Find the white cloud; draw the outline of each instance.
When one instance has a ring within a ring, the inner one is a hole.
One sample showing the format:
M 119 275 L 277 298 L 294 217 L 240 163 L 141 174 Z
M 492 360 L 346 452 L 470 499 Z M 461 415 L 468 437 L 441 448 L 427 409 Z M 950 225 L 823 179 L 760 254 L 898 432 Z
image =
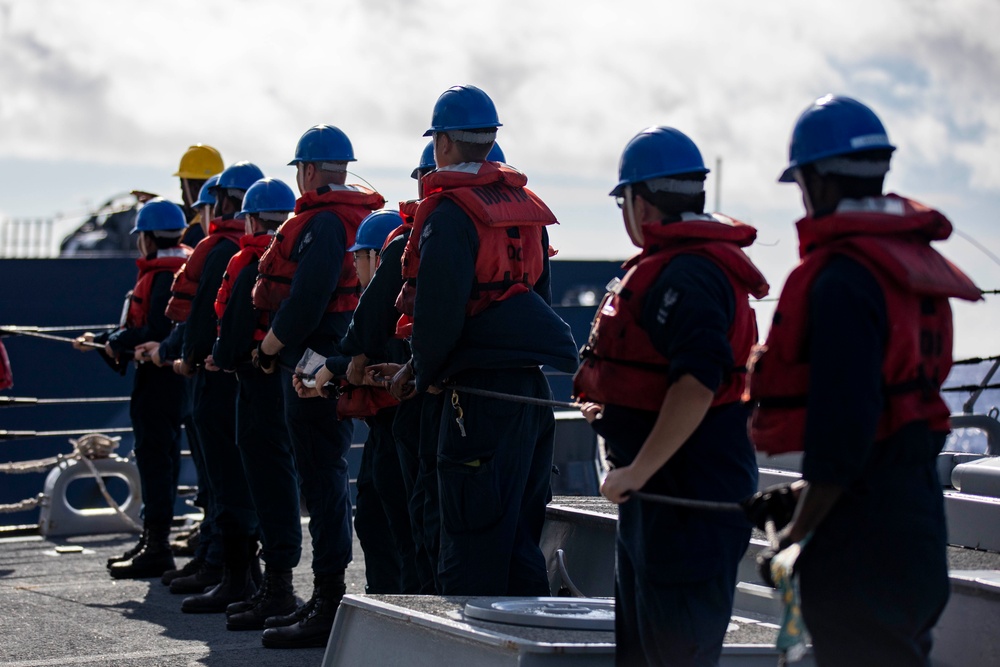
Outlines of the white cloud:
M 524 169 L 559 215 L 585 231 L 563 243 L 564 255 L 591 256 L 624 246 L 605 192 L 615 180 L 619 153 L 632 134 L 651 124 L 672 124 L 693 136 L 713 169 L 716 156 L 723 156 L 723 208 L 762 227 L 762 236 L 795 247 L 790 222 L 802 210 L 794 188 L 773 182 L 786 160 L 787 141 L 797 114 L 826 91 L 853 94 L 875 107 L 899 147 L 892 184 L 928 201 L 975 192 L 999 203 L 1000 93 L 1000 5 L 992 0 L 816 0 L 806 3 L 730 0 L 697 3 L 512 1 L 492 4 L 442 0 L 319 1 L 233 0 L 68 3 L 55 0 L 7 1 L 0 23 L 0 157 L 141 165 L 172 172 L 182 151 L 196 140 L 218 145 L 226 158 L 278 165 L 287 161 L 301 132 L 318 121 L 338 124 L 353 138 L 362 175 L 409 173 L 425 141 L 421 136 L 438 93 L 455 83 L 476 82 L 493 96 L 505 125 L 499 137 L 511 163 Z M 406 178 L 377 184 L 392 199 L 411 196 Z

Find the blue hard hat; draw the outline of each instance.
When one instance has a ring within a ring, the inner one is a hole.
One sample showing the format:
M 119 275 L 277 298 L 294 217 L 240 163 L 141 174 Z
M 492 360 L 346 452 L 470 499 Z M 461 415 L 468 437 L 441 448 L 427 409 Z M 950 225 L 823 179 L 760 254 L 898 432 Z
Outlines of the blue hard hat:
M 506 161 L 505 156 L 502 150 L 499 146 L 495 141 L 490 151 L 486 158 L 486 161 L 498 162 L 505 163 Z
M 501 127 L 494 103 L 484 91 L 472 85 L 451 87 L 438 98 L 433 110 L 431 126 L 422 136 L 429 136 L 436 132 L 443 132 L 451 130 L 480 129 Z
M 192 207 L 212 206 L 216 203 L 216 199 L 211 190 L 217 185 L 220 176 L 217 174 L 210 177 L 203 185 L 200 189 L 197 200 L 192 205 Z
M 213 186 L 212 190 L 226 189 L 235 189 L 244 191 L 248 190 L 251 185 L 264 177 L 263 172 L 255 165 L 247 161 L 240 161 L 229 166 L 220 174 L 217 183 Z
M 156 197 L 146 202 L 143 206 L 139 208 L 132 234 L 141 231 L 158 231 L 181 230 L 187 228 L 187 221 L 181 208 L 177 205 L 160 197 Z
M 357 231 L 355 243 L 346 250 L 350 252 L 366 249 L 381 249 L 390 233 L 404 223 L 403 219 L 397 210 L 389 209 L 382 209 L 371 213 L 362 221 Z
M 289 212 L 295 210 L 296 197 L 291 188 L 281 180 L 273 178 L 264 178 L 254 183 L 246 192 L 244 196 L 242 210 L 238 213 L 238 217 L 243 217 L 248 213 L 275 212 Z
M 779 178 L 779 182 L 793 182 L 796 169 L 825 158 L 881 149 L 896 150 L 889 142 L 885 128 L 874 112 L 867 106 L 849 97 L 828 95 L 818 99 L 799 116 L 793 131 L 789 148 L 789 164 Z
M 325 124 L 313 126 L 302 135 L 297 144 L 294 159 L 287 164 L 293 166 L 301 162 L 349 162 L 356 161 L 351 142 L 345 133 L 334 125 Z
M 434 143 L 432 139 L 425 147 L 422 152 L 418 166 L 411 172 L 411 178 L 417 179 L 421 170 L 428 169 L 432 169 L 436 168 L 436 164 L 434 154 Z
M 411 178 L 417 179 L 421 170 L 437 168 L 434 156 L 434 148 L 433 141 L 430 141 L 424 149 L 421 155 L 420 162 L 416 168 L 411 173 Z M 502 162 L 506 162 L 505 156 L 498 143 L 494 142 L 493 146 L 486 158 L 487 161 Z
M 623 151 L 619 167 L 619 182 L 609 194 L 613 196 L 620 196 L 626 186 L 656 178 L 693 173 L 707 174 L 710 170 L 705 167 L 700 151 L 691 139 L 677 129 L 663 126 L 658 126 L 645 129 L 632 138 Z

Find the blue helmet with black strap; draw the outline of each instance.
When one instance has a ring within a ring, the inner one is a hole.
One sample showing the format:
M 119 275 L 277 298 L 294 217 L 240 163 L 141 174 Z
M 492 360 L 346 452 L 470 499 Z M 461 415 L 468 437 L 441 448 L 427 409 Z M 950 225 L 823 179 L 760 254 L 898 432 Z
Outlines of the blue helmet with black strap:
M 244 197 L 242 209 L 237 216 L 242 217 L 249 213 L 256 213 L 270 212 L 287 213 L 295 210 L 296 198 L 291 188 L 281 180 L 273 178 L 263 178 L 254 183 L 247 191 Z
M 148 201 L 140 207 L 136 216 L 136 221 L 131 233 L 142 232 L 152 232 L 175 231 L 179 232 L 187 227 L 187 220 L 181 208 L 176 204 L 160 197 L 156 197 Z
M 356 160 L 351 142 L 345 133 L 337 127 L 329 124 L 322 124 L 311 127 L 302 135 L 297 144 L 294 159 L 287 164 L 293 166 L 299 163 L 322 162 L 352 162 Z
M 197 200 L 192 205 L 194 208 L 206 206 L 212 206 L 217 202 L 212 190 L 215 186 L 216 188 L 219 178 L 219 173 L 210 177 L 200 188 Z
M 397 210 L 389 209 L 382 209 L 371 213 L 360 223 L 356 236 L 355 243 L 346 250 L 350 252 L 367 249 L 380 250 L 391 232 L 403 224 L 403 219 Z
M 796 171 L 801 167 L 831 158 L 844 157 L 875 150 L 895 151 L 895 147 L 889 141 L 885 128 L 875 113 L 867 106 L 850 97 L 827 95 L 818 99 L 800 115 L 794 127 L 789 147 L 789 164 L 779 178 L 779 182 L 794 182 Z M 863 169 L 852 175 L 883 175 L 888 169 L 888 162 L 881 162 L 872 166 L 871 174 L 865 174 Z
M 705 167 L 700 151 L 691 139 L 679 130 L 664 126 L 658 126 L 645 129 L 632 138 L 626 146 L 621 157 L 619 167 L 619 182 L 609 194 L 613 196 L 621 196 L 627 186 L 657 178 L 661 178 L 685 174 L 707 174 L 710 170 Z
M 210 190 L 217 196 L 218 191 L 223 190 L 238 190 L 244 192 L 249 189 L 252 184 L 265 177 L 263 173 L 254 163 L 246 161 L 240 161 L 229 166 L 220 174 L 217 183 Z
M 433 108 L 431 126 L 422 136 L 430 136 L 435 133 L 462 130 L 484 129 L 501 127 L 495 105 L 489 96 L 475 85 L 452 86 L 440 95 Z

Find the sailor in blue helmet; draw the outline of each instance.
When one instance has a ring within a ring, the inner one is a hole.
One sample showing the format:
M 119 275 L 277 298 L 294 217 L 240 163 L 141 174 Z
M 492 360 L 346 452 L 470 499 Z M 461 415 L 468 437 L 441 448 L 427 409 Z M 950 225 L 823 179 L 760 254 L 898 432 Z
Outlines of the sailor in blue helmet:
M 188 261 L 176 275 L 166 313 L 174 321 L 181 323 L 157 351 L 162 360 L 174 358 L 173 367 L 178 374 L 194 378 L 194 421 L 202 451 L 193 453 L 199 472 L 199 485 L 206 484 L 210 492 L 207 513 L 219 534 L 215 545 L 221 544 L 221 563 L 213 562 L 219 555 L 207 554 L 195 573 L 174 579 L 170 584 L 172 593 L 197 593 L 183 600 L 181 608 L 185 613 L 222 613 L 230 603 L 246 599 L 254 593 L 261 577 L 256 553 L 258 524 L 236 443 L 236 379 L 232 374 L 207 372 L 205 361 L 211 354 L 217 333 L 216 297 L 230 259 L 239 249 L 239 242 L 245 231 L 244 221 L 235 217 L 242 207 L 244 193 L 264 175 L 256 165 L 242 160 L 231 165 L 221 173 L 212 193 L 216 198 L 216 216 L 209 224 L 209 233 L 198 245 Z M 204 583 L 216 578 L 219 582 L 206 590 Z
M 216 296 L 215 311 L 219 320 L 218 337 L 206 366 L 208 370 L 234 372 L 238 382 L 236 442 L 259 525 L 262 546 L 261 557 L 266 565 L 262 584 L 257 593 L 247 601 L 234 602 L 226 609 L 229 630 L 261 630 L 267 617 L 291 613 L 297 607 L 292 584 L 292 569 L 299 563 L 302 536 L 300 523 L 298 485 L 293 454 L 285 422 L 280 374 L 263 374 L 251 365 L 251 353 L 268 329 L 267 315 L 254 308 L 251 293 L 256 280 L 259 259 L 273 238 L 275 231 L 294 209 L 296 198 L 290 187 L 278 179 L 267 178 L 256 181 L 247 191 L 238 217 L 245 218 L 246 233 L 240 240 L 240 249 L 230 260 Z
M 752 366 L 748 394 L 756 406 L 750 431 L 758 450 L 772 454 L 802 450 L 804 489 L 790 524 L 780 534 L 782 548 L 796 543 L 802 550 L 794 566 L 800 578 L 802 616 L 811 634 L 818 665 L 927 665 L 932 629 L 949 596 L 945 519 L 936 459 L 949 429 L 949 411 L 939 392 L 952 364 L 952 319 L 948 297 L 978 300 L 981 294 L 972 282 L 931 247 L 931 241 L 947 239 L 953 227 L 941 213 L 907 198 L 882 192 L 894 149 L 881 122 L 871 109 L 852 98 L 828 95 L 817 100 L 799 116 L 791 138 L 788 167 L 778 180 L 799 185 L 806 214 L 797 224 L 801 261 L 785 282 L 765 346 Z
M 436 439 L 441 524 L 437 584 L 442 595 L 545 595 L 549 592 L 547 572 L 539 544 L 546 503 L 550 497 L 554 420 L 551 408 L 483 397 L 447 388 L 448 383 L 537 398 L 549 398 L 552 393 L 538 365 L 547 363 L 567 371 L 575 369 L 575 344 L 567 326 L 550 308 L 547 225 L 556 223 L 555 216 L 535 194 L 525 188 L 526 176 L 504 164 L 486 161 L 500 124 L 494 104 L 486 93 L 473 86 L 455 86 L 444 92 L 435 105 L 428 135 L 433 136 L 436 170 L 422 177 L 423 195 L 402 258 L 404 285 L 399 298 L 402 311 L 412 317 L 412 359 L 396 373 L 392 385 L 399 396 L 428 392 L 445 398 Z
M 393 337 L 396 313 L 394 303 L 399 290 L 399 265 L 381 270 L 380 254 L 390 234 L 402 226 L 402 218 L 396 210 L 383 209 L 372 213 L 360 224 L 354 245 L 350 247 L 363 291 L 341 347 L 342 356 L 330 358 L 315 378 L 316 388 L 311 390 L 297 383 L 300 396 L 329 394 L 323 385 L 337 378 L 342 391 L 337 403 L 338 414 L 343 418 L 363 418 L 369 427 L 357 478 L 354 526 L 365 555 L 366 592 L 373 594 L 418 593 L 419 585 L 416 572 L 414 539 L 410 526 L 407 495 L 392 427 L 396 412 L 396 404 L 383 385 L 367 386 L 365 367 L 377 361 L 407 361 L 408 349 L 404 342 Z
M 706 169 L 697 146 L 678 129 L 660 126 L 641 131 L 627 145 L 620 160 L 619 184 L 609 193 L 617 198 L 628 235 L 641 252 L 626 263 L 627 275 L 612 287 L 597 314 L 574 381 L 574 394 L 585 403 L 584 414 L 606 441 L 611 469 L 602 486 L 602 495 L 620 505 L 616 565 L 616 665 L 717 665 L 731 613 L 738 565 L 750 540 L 750 524 L 742 517 L 664 505 L 630 496 L 637 491 L 698 500 L 733 502 L 747 498 L 757 489 L 755 454 L 746 433 L 747 412 L 740 402 L 745 380 L 744 364 L 758 336 L 749 297 L 767 294 L 767 283 L 742 250 L 756 239 L 756 229 L 721 214 L 704 214 Z
M 143 512 L 143 532 L 138 545 L 121 556 L 109 559 L 108 564 L 112 576 L 116 578 L 158 577 L 175 566 L 168 540 L 173 515 L 180 464 L 181 419 L 184 405 L 187 399 L 183 378 L 151 363 L 138 363 L 136 369 L 129 408 L 135 437 L 134 452 L 142 486 Z M 171 323 L 164 313 L 174 274 L 189 257 L 191 249 L 179 243 L 187 223 L 182 210 L 171 202 L 156 197 L 145 203 L 139 210 L 132 233 L 137 235 L 140 257 L 137 261 L 139 272 L 135 286 L 128 296 L 128 304 L 120 327 L 110 334 L 84 334 L 79 340 L 105 343 L 104 355 L 118 361 L 123 352 L 149 340 L 162 340 L 170 331 Z M 80 350 L 94 349 L 79 345 Z
M 216 202 L 216 198 L 213 192 L 219 180 L 218 174 L 209 178 L 202 187 L 199 192 L 197 200 L 191 205 L 197 212 L 197 220 L 201 225 L 204 235 L 208 235 L 208 228 L 210 222 L 214 216 L 213 212 Z
M 268 618 L 262 640 L 265 646 L 277 648 L 325 647 L 345 588 L 344 573 L 352 558 L 351 505 L 347 456 L 354 428 L 351 420 L 339 420 L 335 411 L 323 401 L 300 398 L 292 384 L 292 372 L 308 349 L 323 357 L 339 356 L 341 343 L 358 300 L 360 285 L 349 248 L 355 241 L 358 225 L 371 211 L 381 209 L 386 200 L 368 187 L 346 184 L 347 165 L 356 159 L 348 135 L 334 125 L 316 125 L 301 136 L 290 164 L 296 166 L 299 196 L 293 216 L 283 224 L 258 264 L 259 276 L 252 295 L 256 308 L 271 313 L 270 328 L 254 352 L 254 364 L 267 373 L 281 372 L 287 423 L 295 455 L 301 490 L 309 512 L 313 551 L 314 590 L 310 600 L 292 614 Z

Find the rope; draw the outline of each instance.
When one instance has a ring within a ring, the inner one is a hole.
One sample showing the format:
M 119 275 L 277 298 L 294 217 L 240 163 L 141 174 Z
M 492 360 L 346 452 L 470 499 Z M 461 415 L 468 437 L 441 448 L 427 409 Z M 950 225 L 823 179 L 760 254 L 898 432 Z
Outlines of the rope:
M 84 435 L 94 433 L 94 429 L 71 429 L 67 430 L 41 431 L 18 431 L 0 430 L 0 440 L 12 440 L 25 438 L 42 437 L 54 437 Z M 125 433 L 133 431 L 131 427 L 121 427 L 117 428 L 102 429 L 102 433 Z
M 579 403 L 558 401 L 498 392 L 447 383 L 444 388 L 474 395 L 476 395 L 503 400 L 547 407 L 559 408 L 573 410 L 578 409 L 583 405 Z
M 127 525 L 136 530 L 142 530 L 140 526 L 124 512 L 108 491 L 101 475 L 91 460 L 109 458 L 118 446 L 119 438 L 113 438 L 101 433 L 88 432 L 81 439 L 69 441 L 74 447 L 73 453 L 67 456 L 60 455 L 46 459 L 0 465 L 0 472 L 17 473 L 44 471 L 55 465 L 60 465 L 70 460 L 79 460 L 88 468 L 106 502 L 123 520 Z M 40 494 L 35 498 L 27 499 L 14 504 L 0 505 L 0 513 L 11 513 L 24 511 L 36 508 L 44 502 L 45 498 L 44 494 Z
M 75 404 L 126 402 L 131 398 L 126 396 L 120 397 L 94 397 L 72 398 L 46 398 L 22 397 L 0 396 L 0 407 L 14 407 L 34 405 L 52 405 Z
M 43 459 L 15 462 L 9 462 L 5 464 L 0 464 L 0 473 L 15 474 L 23 474 L 39 472 L 44 472 L 64 461 L 67 458 L 60 454 L 56 456 Z
M 994 361 L 1000 358 L 1000 356 L 994 356 L 990 357 L 976 357 L 952 361 L 952 366 L 963 365 L 970 365 L 982 363 L 988 361 Z
M 0 327 L 0 336 L 5 335 L 20 335 L 47 340 L 70 343 L 76 342 L 75 338 L 42 333 L 32 330 L 27 330 L 14 327 Z M 95 343 L 81 342 L 80 344 L 86 347 L 91 347 L 99 349 L 104 349 L 104 344 Z
M 0 504 L 0 513 L 15 513 L 30 510 L 36 508 L 42 504 L 45 498 L 43 494 L 40 494 L 34 498 L 25 499 L 17 503 L 9 504 Z
M 674 497 L 637 491 L 632 491 L 629 496 L 646 501 L 686 508 L 712 511 L 727 512 L 736 512 L 745 515 L 745 508 L 739 503 L 729 502 L 709 501 Z
M 81 460 L 89 469 L 103 497 L 108 504 L 124 521 L 124 522 L 137 531 L 141 531 L 143 527 L 138 524 L 122 510 L 119 504 L 112 498 L 107 489 L 99 472 L 89 458 L 83 457 Z
M 1000 384 L 990 384 L 986 385 L 966 385 L 947 387 L 941 389 L 942 392 L 971 392 L 979 390 L 985 390 L 1000 389 Z
M 83 325 L 69 326 L 71 325 L 45 327 L 17 325 L 0 325 L 0 329 L 7 330 L 41 332 L 49 332 L 53 333 L 71 331 L 88 331 L 113 330 L 117 328 L 117 325 L 111 324 L 91 324 L 87 325 Z

